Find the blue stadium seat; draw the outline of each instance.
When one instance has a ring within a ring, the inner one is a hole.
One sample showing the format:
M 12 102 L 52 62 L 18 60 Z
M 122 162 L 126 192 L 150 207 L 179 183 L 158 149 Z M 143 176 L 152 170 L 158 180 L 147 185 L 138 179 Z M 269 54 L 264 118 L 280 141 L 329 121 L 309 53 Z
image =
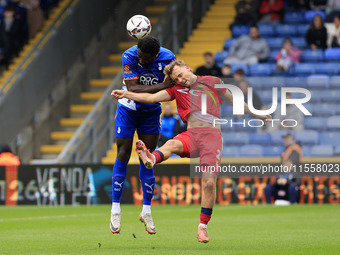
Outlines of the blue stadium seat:
M 323 132 L 321 133 L 320 134 L 320 145 L 326 145 L 339 146 L 340 144 L 340 132 Z
M 232 28 L 232 32 L 233 38 L 237 38 L 242 35 L 247 35 L 249 34 L 250 26 L 246 25 L 234 25 Z
M 268 90 L 269 89 L 265 90 L 261 90 L 260 94 L 259 92 L 258 94 L 261 99 L 265 105 L 270 104 L 268 105 L 272 105 L 273 99 L 273 93 L 272 89 Z M 278 95 L 278 100 L 282 99 L 281 98 L 281 93 L 278 91 L 277 97 Z
M 224 146 L 222 152 L 222 156 L 225 157 L 238 157 L 239 155 L 239 150 L 238 146 Z
M 302 37 L 305 37 L 310 26 L 309 24 L 300 24 L 298 25 L 297 26 L 297 34 Z
M 292 37 L 297 35 L 297 29 L 295 25 L 285 24 L 280 24 L 276 26 L 276 32 L 277 36 L 282 37 Z
M 290 87 L 301 87 L 306 88 L 307 86 L 307 79 L 304 77 L 286 77 L 285 80 L 285 86 Z
M 322 18 L 324 22 L 326 18 L 325 12 L 317 10 L 310 10 L 312 11 L 307 11 L 305 14 L 305 21 L 308 22 L 312 22 L 313 19 L 315 15 L 320 15 Z
M 249 137 L 249 143 L 251 144 L 266 145 L 270 145 L 271 143 L 271 137 L 269 133 L 251 133 Z
M 340 70 L 340 66 L 332 63 L 319 63 L 317 67 L 316 68 L 315 73 L 324 74 L 332 75 L 334 74 L 338 74 Z
M 329 88 L 329 85 L 330 79 L 328 75 L 312 75 L 307 78 L 307 84 L 308 88 L 313 88 L 311 89 L 320 88 L 322 89 Z
M 330 88 L 333 89 L 340 89 L 340 76 L 332 76 L 330 79 Z
M 339 156 L 340 156 L 340 144 L 339 146 L 335 146 L 334 151 L 334 155 Z
M 223 62 L 225 58 L 226 59 L 229 55 L 229 52 L 227 51 L 218 51 L 217 53 L 216 51 L 215 58 L 215 64 L 219 67 L 221 68 L 223 66 Z
M 268 62 L 275 63 L 276 63 L 276 59 L 275 59 L 279 52 L 279 50 L 271 50 L 270 55 L 268 61 Z
M 284 18 L 284 23 L 291 24 L 299 24 L 304 22 L 305 18 L 305 16 L 303 12 L 293 11 L 289 11 L 285 13 Z
M 340 60 L 340 48 L 328 48 L 330 49 L 326 49 L 324 53 L 325 60 L 328 62 L 339 62 Z
M 263 77 L 261 80 L 262 88 L 267 89 L 272 89 L 272 87 L 284 87 L 285 85 L 285 78 L 280 76 L 273 76 L 271 77 Z
M 340 96 L 340 91 L 338 90 L 323 90 L 325 91 L 321 91 L 320 96 L 321 101 L 324 102 L 336 103 L 339 102 Z
M 234 120 L 232 120 L 232 125 L 233 129 L 237 132 L 254 132 L 254 129 L 256 132 L 256 127 L 253 126 L 260 125 L 256 122 L 251 122 L 252 127 L 248 125 L 248 121 L 252 118 L 247 117 L 245 118 L 238 118 Z
M 328 117 L 334 115 L 335 115 L 336 111 L 335 107 L 337 106 L 335 104 L 323 103 L 319 103 L 314 105 L 313 104 L 312 111 L 313 116 Z
M 262 36 L 260 37 L 271 37 L 275 36 L 275 33 L 274 26 L 270 24 L 259 24 L 258 26 L 260 35 Z
M 262 157 L 263 155 L 262 146 L 258 145 L 245 145 L 241 147 L 240 147 L 239 151 L 239 155 L 242 157 Z
M 249 73 L 249 69 L 248 65 L 244 64 L 235 64 L 231 65 L 231 70 L 233 74 L 237 69 L 243 69 L 245 73 L 245 75 L 248 75 Z
M 284 147 L 282 146 L 266 146 L 264 147 L 263 148 L 263 155 L 266 156 L 272 157 L 277 156 L 281 156 L 281 154 L 284 150 Z
M 304 123 L 305 128 L 308 129 L 312 129 L 320 131 L 324 131 L 325 129 L 325 125 L 327 118 L 319 117 L 307 117 L 309 118 L 305 118 Z
M 272 145 L 281 145 L 283 144 L 283 140 L 282 136 L 287 133 L 287 130 L 278 130 L 276 131 L 272 133 L 271 132 L 271 137 Z M 293 136 L 295 136 L 293 132 L 289 131 Z
M 327 129 L 332 130 L 336 130 L 340 131 L 340 116 L 332 116 L 327 119 Z M 338 140 L 338 141 L 340 145 L 340 140 Z
M 317 66 L 315 64 L 305 63 L 298 63 L 300 64 L 296 64 L 294 70 L 296 75 L 307 75 L 314 74 Z
M 311 156 L 318 156 L 322 157 L 333 156 L 333 147 L 328 145 L 316 145 L 312 147 L 310 153 Z
M 317 131 L 313 130 L 303 130 L 296 133 L 295 138 L 296 141 L 300 141 L 302 145 L 314 145 L 318 144 L 319 139 L 319 135 Z
M 280 37 L 275 37 L 277 38 L 266 38 L 267 43 L 271 50 L 273 50 L 277 49 L 277 50 L 282 48 L 282 46 L 284 38 Z
M 304 37 L 295 37 L 291 38 L 291 39 L 294 46 L 300 48 L 298 49 L 303 49 L 308 48 L 308 45 Z
M 324 54 L 322 50 L 318 49 L 314 50 L 303 50 L 301 57 L 301 61 L 306 62 L 319 62 L 324 60 Z
M 224 50 L 227 51 L 228 51 L 232 44 L 235 40 L 236 39 L 226 39 L 224 43 Z
M 302 145 L 302 150 L 303 156 L 310 156 L 310 152 L 311 148 L 308 146 L 306 146 Z
M 224 144 L 229 145 L 241 145 L 248 144 L 249 142 L 249 133 L 245 132 L 230 132 L 228 133 L 223 133 Z
M 246 81 L 250 84 L 250 86 L 257 89 L 262 87 L 262 80 L 265 78 L 263 77 L 246 77 Z
M 254 65 L 250 65 L 250 71 L 251 75 L 260 75 L 267 76 L 271 75 L 273 67 L 272 64 L 252 64 Z

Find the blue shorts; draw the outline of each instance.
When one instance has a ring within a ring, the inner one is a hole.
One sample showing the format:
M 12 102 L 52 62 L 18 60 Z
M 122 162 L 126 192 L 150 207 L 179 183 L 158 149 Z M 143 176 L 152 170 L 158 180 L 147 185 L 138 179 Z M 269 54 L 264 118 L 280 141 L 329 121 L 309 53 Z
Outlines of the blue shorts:
M 117 105 L 117 110 L 115 120 L 115 136 L 118 138 L 133 138 L 136 129 L 138 134 L 160 134 L 161 130 L 161 122 L 160 120 L 161 108 L 151 111 L 147 112 L 137 111 L 131 110 L 119 103 Z

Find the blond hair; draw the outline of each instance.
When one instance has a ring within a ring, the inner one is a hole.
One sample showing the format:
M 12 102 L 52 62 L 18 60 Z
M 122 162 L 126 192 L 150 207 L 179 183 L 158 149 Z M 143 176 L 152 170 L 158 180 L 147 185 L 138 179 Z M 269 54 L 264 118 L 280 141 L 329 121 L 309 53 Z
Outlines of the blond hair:
M 164 68 L 164 73 L 165 75 L 170 76 L 172 73 L 175 66 L 180 66 L 178 67 L 187 66 L 183 60 L 174 60 Z

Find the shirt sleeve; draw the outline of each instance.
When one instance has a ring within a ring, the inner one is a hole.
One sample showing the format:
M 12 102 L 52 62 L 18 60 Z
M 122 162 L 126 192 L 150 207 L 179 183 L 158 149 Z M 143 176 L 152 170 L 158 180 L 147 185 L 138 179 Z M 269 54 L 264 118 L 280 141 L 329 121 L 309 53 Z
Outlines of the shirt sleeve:
M 137 66 L 138 64 L 130 55 L 123 53 L 122 57 L 123 75 L 123 79 L 126 80 L 131 80 L 138 79 L 139 77 L 137 70 Z
M 216 88 L 216 90 L 218 94 L 219 95 L 223 95 L 225 94 L 227 89 L 225 88 Z M 224 83 L 221 79 L 217 78 L 216 79 L 216 80 L 214 84 L 213 83 L 213 88 L 215 88 L 215 84 L 224 84 Z
M 170 101 L 174 100 L 175 98 L 175 94 L 174 87 L 166 89 L 167 92 L 170 96 L 171 97 Z

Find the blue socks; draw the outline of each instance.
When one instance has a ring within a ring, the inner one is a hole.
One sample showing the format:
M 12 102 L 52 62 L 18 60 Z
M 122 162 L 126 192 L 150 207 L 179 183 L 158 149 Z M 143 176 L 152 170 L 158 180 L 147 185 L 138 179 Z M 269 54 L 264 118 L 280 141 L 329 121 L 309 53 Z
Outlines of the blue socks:
M 123 162 L 116 159 L 113 170 L 112 177 L 112 202 L 119 203 L 122 193 L 125 179 L 127 171 L 127 162 Z
M 143 165 L 145 164 L 140 164 L 140 170 L 139 175 L 142 186 L 143 192 L 143 205 L 151 205 L 151 201 L 153 197 L 155 185 L 155 181 L 154 170 L 152 169 L 148 169 Z

